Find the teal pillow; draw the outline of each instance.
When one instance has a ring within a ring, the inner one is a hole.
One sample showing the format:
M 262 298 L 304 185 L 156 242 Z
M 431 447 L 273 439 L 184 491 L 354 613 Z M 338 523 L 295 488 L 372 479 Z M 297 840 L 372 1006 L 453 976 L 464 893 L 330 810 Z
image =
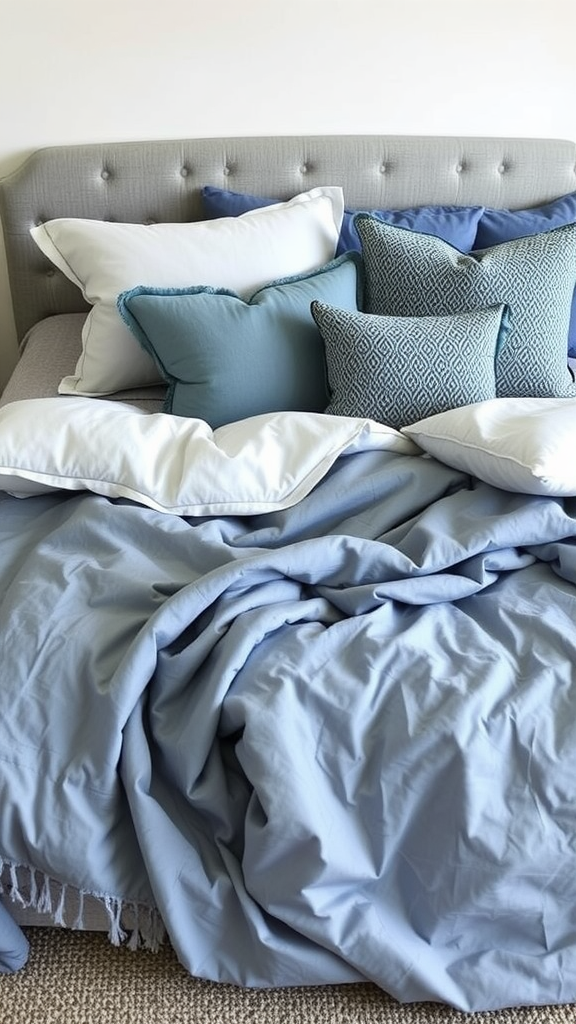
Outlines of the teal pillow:
M 338 415 L 370 418 L 399 429 L 436 413 L 496 397 L 495 361 L 500 345 L 504 342 L 510 327 L 509 309 L 503 304 L 478 311 L 436 316 L 387 316 L 343 310 L 315 300 L 311 308 L 325 345 L 330 399 L 326 412 Z
M 318 271 L 272 283 L 256 292 L 248 302 L 230 290 L 202 287 L 167 289 L 140 286 L 122 293 L 117 300 L 120 314 L 146 351 L 152 355 L 168 385 L 165 412 L 206 420 L 213 428 L 251 416 L 278 411 L 323 411 L 328 400 L 323 344 L 309 308 L 315 298 L 350 309 L 358 309 L 361 284 L 361 259 L 356 253 L 342 255 Z
M 365 311 L 375 314 L 409 316 L 440 315 L 505 303 L 511 307 L 512 327 L 499 352 L 496 367 L 497 397 L 575 397 L 576 389 L 567 366 L 567 342 L 572 300 L 576 279 L 576 225 L 572 224 L 534 235 L 521 237 L 477 252 L 464 254 L 440 239 L 384 224 L 368 215 L 358 214 L 355 221 L 362 243 L 365 278 Z

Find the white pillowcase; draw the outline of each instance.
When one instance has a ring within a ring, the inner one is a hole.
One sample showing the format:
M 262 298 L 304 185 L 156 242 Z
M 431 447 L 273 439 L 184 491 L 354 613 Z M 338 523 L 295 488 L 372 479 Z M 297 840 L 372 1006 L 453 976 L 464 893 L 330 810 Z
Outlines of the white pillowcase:
M 30 230 L 32 237 L 44 254 L 81 290 L 86 300 L 93 305 L 83 330 L 83 350 L 74 375 L 62 378 L 59 393 L 94 396 L 158 382 L 158 370 L 149 354 L 142 349 L 120 317 L 116 307 L 118 293 L 136 286 L 181 287 L 200 285 L 228 288 L 247 298 L 270 281 L 315 270 L 335 256 L 344 210 L 342 188 L 327 186 L 313 189 L 284 202 L 245 213 L 241 216 L 192 223 L 134 224 L 71 218 L 54 219 Z
M 413 443 L 396 430 L 368 420 L 329 416 L 321 413 L 277 413 L 253 417 L 212 430 L 205 421 L 160 413 L 151 415 L 119 402 L 78 397 L 21 400 L 0 409 L 0 490 L 23 498 L 53 490 L 84 490 L 114 498 L 128 498 L 158 511 L 188 516 L 258 514 L 290 507 L 306 496 L 328 471 L 339 455 L 370 449 L 387 450 L 406 455 L 422 454 Z
M 403 428 L 402 433 L 410 437 L 423 449 L 445 463 L 479 478 L 486 482 L 509 491 L 560 496 L 576 495 L 576 400 L 545 398 L 498 398 L 434 415 Z

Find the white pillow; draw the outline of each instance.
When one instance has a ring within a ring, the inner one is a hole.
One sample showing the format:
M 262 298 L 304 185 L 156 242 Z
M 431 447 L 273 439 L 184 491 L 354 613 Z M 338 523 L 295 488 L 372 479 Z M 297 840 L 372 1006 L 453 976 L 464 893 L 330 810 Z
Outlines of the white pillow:
M 247 298 L 270 281 L 315 270 L 335 256 L 344 209 L 343 191 L 339 186 L 317 187 L 286 202 L 251 211 L 240 216 L 192 223 L 134 224 L 71 218 L 54 219 L 32 229 L 31 235 L 41 250 L 82 292 L 86 300 L 93 305 L 83 330 L 83 351 L 73 376 L 64 377 L 58 390 L 64 394 L 99 395 L 158 382 L 158 370 L 149 354 L 142 349 L 117 312 L 116 299 L 120 292 L 141 285 L 169 287 L 200 285 L 228 288 Z
M 493 485 L 509 491 L 560 496 L 576 495 L 576 400 L 547 398 L 498 398 L 444 412 L 419 421 L 403 428 L 402 433 L 410 437 L 424 450 L 451 466 L 469 473 Z
M 162 413 L 148 414 L 123 403 L 79 397 L 18 400 L 0 409 L 0 490 L 21 497 L 58 489 L 75 491 L 84 490 L 114 498 L 128 498 L 158 511 L 190 516 L 257 514 L 290 507 L 306 496 L 328 471 L 339 456 L 361 450 L 387 450 L 406 455 L 420 455 L 418 448 L 398 431 L 368 420 L 329 416 L 322 413 L 276 413 L 257 416 L 212 430 L 205 421 Z

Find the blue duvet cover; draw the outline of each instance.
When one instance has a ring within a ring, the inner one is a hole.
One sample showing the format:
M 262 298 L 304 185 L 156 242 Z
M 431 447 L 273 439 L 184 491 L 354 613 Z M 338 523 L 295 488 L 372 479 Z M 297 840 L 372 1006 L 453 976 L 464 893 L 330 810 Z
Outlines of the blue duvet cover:
M 37 904 L 47 900 L 47 880 L 102 896 L 118 935 L 118 913 L 131 907 L 141 925 L 159 915 L 183 964 L 196 976 L 256 987 L 373 981 L 401 1001 L 437 1000 L 468 1010 L 576 1001 L 576 501 L 507 494 L 429 459 L 374 451 L 341 457 L 311 494 L 290 510 L 249 518 L 187 519 L 82 492 L 0 500 L 1 605 L 0 858 L 32 879 Z M 0 949 L 14 950 L 14 928 L 0 916 Z

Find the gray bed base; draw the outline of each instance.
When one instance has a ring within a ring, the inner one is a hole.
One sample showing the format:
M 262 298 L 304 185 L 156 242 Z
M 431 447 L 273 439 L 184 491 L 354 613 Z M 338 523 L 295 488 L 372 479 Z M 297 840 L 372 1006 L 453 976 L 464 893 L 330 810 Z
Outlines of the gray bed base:
M 20 342 L 34 324 L 45 317 L 88 310 L 79 290 L 49 263 L 31 240 L 29 228 L 43 221 L 64 216 L 136 222 L 184 222 L 201 218 L 200 188 L 205 184 L 282 199 L 320 184 L 342 184 L 348 208 L 398 208 L 426 204 L 481 205 L 519 209 L 544 203 L 576 189 L 576 144 L 566 140 L 502 138 L 351 135 L 188 139 L 50 147 L 35 152 L 11 175 L 0 182 L 0 208 L 15 319 Z M 26 879 L 19 880 L 16 894 L 9 872 L 3 876 L 4 898 L 19 924 L 53 923 L 26 906 Z M 84 907 L 84 927 L 108 930 L 108 917 L 95 899 Z M 65 923 L 76 918 L 74 893 L 70 893 L 64 915 Z

